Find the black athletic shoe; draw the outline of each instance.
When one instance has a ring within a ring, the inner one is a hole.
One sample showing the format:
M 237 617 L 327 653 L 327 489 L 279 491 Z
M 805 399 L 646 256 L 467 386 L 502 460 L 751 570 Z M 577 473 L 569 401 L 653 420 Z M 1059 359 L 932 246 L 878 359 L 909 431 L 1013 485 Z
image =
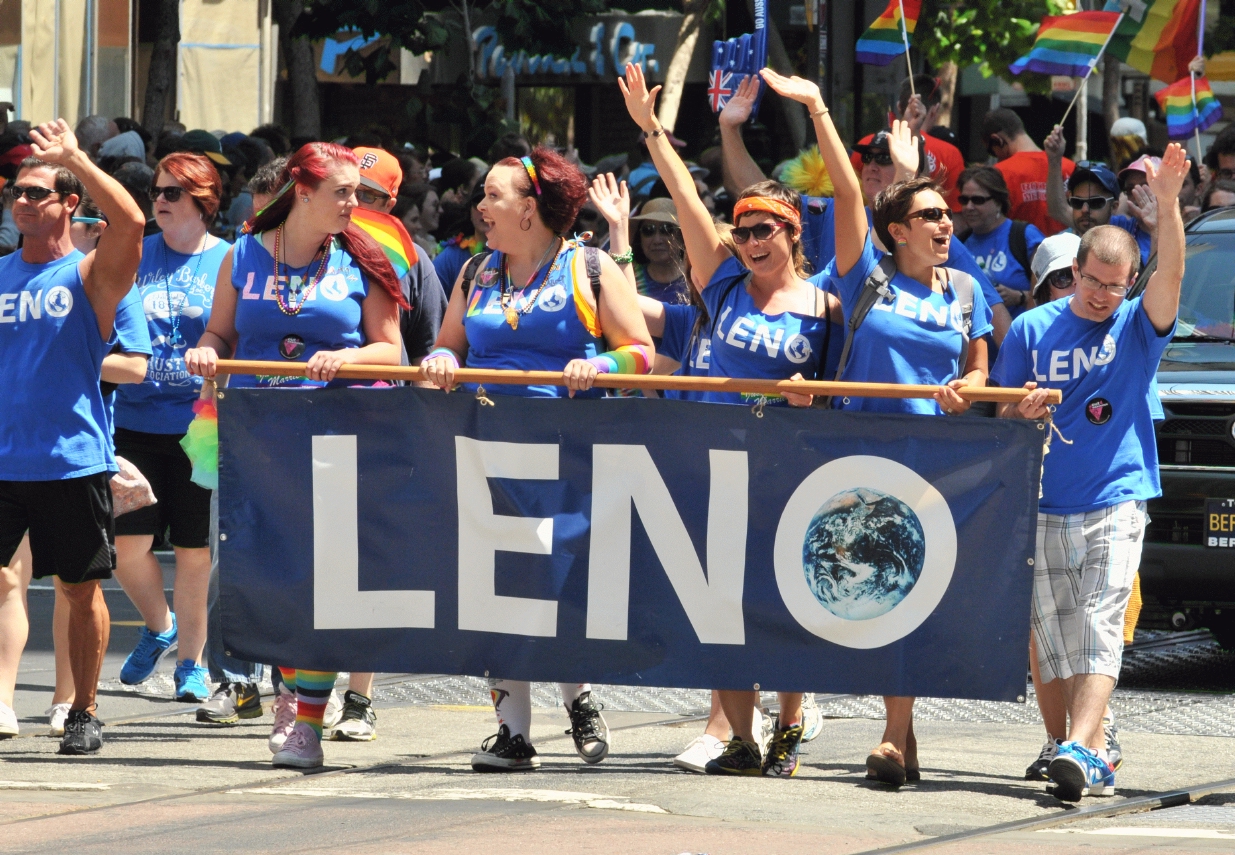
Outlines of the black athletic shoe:
M 770 742 L 762 766 L 762 775 L 772 777 L 793 777 L 799 769 L 799 751 L 802 740 L 803 726 L 799 724 L 782 729 L 776 729 Z
M 584 693 L 574 700 L 569 711 L 569 716 L 572 727 L 565 732 L 572 736 L 578 754 L 587 764 L 595 764 L 604 760 L 608 753 L 610 736 L 608 727 L 600 712 L 601 706 L 593 702 L 590 691 Z
M 510 772 L 534 770 L 540 768 L 540 760 L 534 748 L 528 744 L 522 735 L 511 737 L 508 726 L 502 724 L 498 733 L 488 738 L 482 743 L 481 752 L 474 754 L 471 761 L 472 768 L 479 772 Z
M 373 741 L 376 737 L 376 715 L 369 698 L 357 692 L 349 690 L 345 693 L 340 720 L 330 732 L 330 739 L 344 741 Z
M 196 711 L 196 721 L 200 723 L 222 725 L 235 724 L 241 719 L 261 718 L 263 711 L 259 689 L 255 683 L 240 683 L 224 682 L 219 685 L 211 695 Z
M 95 716 L 85 711 L 71 710 L 65 725 L 65 732 L 57 752 L 62 755 L 87 755 L 97 753 L 102 746 L 101 721 Z
M 737 736 L 730 740 L 721 756 L 708 762 L 705 767 L 705 773 L 711 775 L 737 775 L 758 776 L 763 774 L 761 753 L 758 745 L 753 742 L 746 742 Z

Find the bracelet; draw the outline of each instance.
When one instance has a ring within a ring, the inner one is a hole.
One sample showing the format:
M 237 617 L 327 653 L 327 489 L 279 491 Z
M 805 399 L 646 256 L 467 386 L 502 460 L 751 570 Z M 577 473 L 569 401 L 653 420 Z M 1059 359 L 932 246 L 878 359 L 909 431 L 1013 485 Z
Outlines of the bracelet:
M 626 345 L 609 352 L 602 353 L 587 360 L 590 364 L 594 365 L 601 374 L 617 373 L 626 374 L 645 374 L 650 373 L 652 366 L 652 355 L 643 345 Z
M 830 109 L 825 106 L 822 110 L 809 113 L 809 117 L 813 119 L 821 117 L 830 113 Z
M 618 254 L 614 254 L 611 250 L 609 253 L 610 256 L 615 263 L 620 265 L 633 263 L 633 248 L 628 248 L 625 252 Z
M 445 347 L 436 347 L 424 358 L 427 360 L 439 357 L 449 359 L 453 364 L 453 368 L 457 369 L 461 366 L 457 355 L 452 349 Z
M 653 138 L 661 136 L 665 133 L 663 126 L 662 127 L 658 127 L 653 130 L 649 132 L 645 132 L 645 136 Z

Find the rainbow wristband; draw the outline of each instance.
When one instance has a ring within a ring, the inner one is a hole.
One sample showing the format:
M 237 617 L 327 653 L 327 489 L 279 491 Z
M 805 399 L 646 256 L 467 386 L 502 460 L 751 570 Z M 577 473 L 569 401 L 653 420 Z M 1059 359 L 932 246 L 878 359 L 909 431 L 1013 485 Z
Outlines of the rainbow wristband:
M 434 349 L 425 357 L 425 361 L 439 357 L 447 358 L 452 362 L 455 369 L 459 369 L 460 365 L 458 357 L 452 349 L 444 347 L 438 347 Z
M 627 345 L 588 359 L 589 363 L 597 367 L 599 373 L 642 374 L 650 373 L 652 366 L 652 360 L 647 348 L 641 345 Z

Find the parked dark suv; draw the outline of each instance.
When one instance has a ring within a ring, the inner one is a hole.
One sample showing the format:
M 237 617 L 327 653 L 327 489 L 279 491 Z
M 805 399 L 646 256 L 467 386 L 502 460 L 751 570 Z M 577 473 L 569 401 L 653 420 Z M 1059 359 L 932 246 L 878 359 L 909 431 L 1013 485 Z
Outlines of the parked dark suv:
M 1165 418 L 1156 428 L 1163 497 L 1149 503 L 1150 524 L 1147 532 L 1140 572 L 1145 606 L 1144 617 L 1150 626 L 1166 621 L 1175 629 L 1208 627 L 1224 647 L 1235 648 L 1235 209 L 1227 208 L 1207 213 L 1188 225 L 1186 268 L 1177 330 L 1161 361 L 1157 377 Z M 1140 292 L 1155 266 L 1152 259 L 1133 293 Z

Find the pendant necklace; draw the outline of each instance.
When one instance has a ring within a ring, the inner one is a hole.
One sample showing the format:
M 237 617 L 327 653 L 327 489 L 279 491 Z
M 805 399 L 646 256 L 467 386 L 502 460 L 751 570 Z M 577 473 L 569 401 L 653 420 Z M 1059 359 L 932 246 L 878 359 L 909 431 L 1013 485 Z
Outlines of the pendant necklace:
M 171 282 L 173 274 L 168 258 L 168 245 L 164 234 L 162 240 L 163 269 L 165 273 L 164 281 L 168 315 L 172 326 L 171 334 L 168 340 L 174 349 L 183 345 L 184 340 L 180 332 L 180 321 L 183 310 L 189 299 L 187 287 L 178 311 L 173 312 L 171 293 Z M 194 284 L 198 274 L 208 238 L 208 234 L 203 237 L 201 250 L 192 254 L 196 257 L 188 288 Z M 177 270 L 183 269 L 183 264 Z
M 300 296 L 302 287 L 292 288 L 290 272 L 287 276 L 287 299 L 285 300 L 280 284 L 280 254 L 284 224 L 280 224 L 275 230 L 274 239 L 274 275 L 276 302 L 280 310 L 287 316 L 294 317 L 299 314 L 324 276 L 333 246 L 334 236 L 329 234 L 318 252 L 322 255 L 317 270 L 311 279 L 308 287 L 303 289 L 303 296 Z M 290 300 L 294 297 L 299 297 L 299 302 L 293 305 Z M 306 268 L 306 274 L 313 263 L 312 258 Z M 283 266 L 287 266 L 284 261 Z
M 507 268 L 507 258 L 504 253 L 501 261 L 502 269 L 502 282 L 500 296 L 500 303 L 506 321 L 512 330 L 517 330 L 520 321 L 519 314 L 527 314 L 535 304 L 536 300 L 558 267 L 561 254 L 558 250 L 560 239 L 555 237 L 526 282 L 520 293 L 529 287 L 550 256 L 550 252 L 554 253 L 554 261 L 537 290 L 527 299 L 522 310 L 516 309 L 514 305 L 514 285 Z

